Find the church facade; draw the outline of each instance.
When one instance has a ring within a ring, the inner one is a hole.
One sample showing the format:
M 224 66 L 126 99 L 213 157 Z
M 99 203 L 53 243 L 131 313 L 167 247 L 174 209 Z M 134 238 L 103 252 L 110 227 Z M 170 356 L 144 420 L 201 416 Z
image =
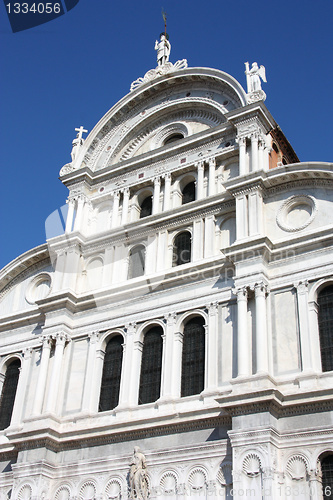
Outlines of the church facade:
M 333 171 L 331 163 L 300 161 L 264 103 L 261 79 L 265 80 L 264 67 L 246 66 L 248 92 L 231 76 L 219 70 L 187 67 L 187 60 L 169 63 L 170 43 L 163 52 L 157 41 L 158 66 L 132 84 L 131 91 L 104 115 L 85 140 L 82 126 L 73 142 L 72 161 L 60 170 L 61 181 L 69 188 L 67 220 L 63 233 L 18 257 L 1 271 L 0 376 L 0 498 L 53 500 L 194 498 L 319 499 L 332 498 L 333 454 L 333 238 L 332 233 Z

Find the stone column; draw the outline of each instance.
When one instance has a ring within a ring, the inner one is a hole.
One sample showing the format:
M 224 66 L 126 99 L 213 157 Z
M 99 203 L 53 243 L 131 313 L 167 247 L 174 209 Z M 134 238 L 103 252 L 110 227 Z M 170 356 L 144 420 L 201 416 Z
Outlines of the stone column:
M 264 170 L 265 161 L 264 156 L 264 152 L 265 144 L 263 138 L 260 138 L 259 143 L 259 149 L 258 166 L 258 170 Z
M 312 468 L 309 472 L 309 477 L 310 495 L 310 499 L 313 500 L 317 500 L 322 498 L 322 483 L 317 470 Z M 326 497 L 329 498 L 330 494 Z
M 153 202 L 152 213 L 153 215 L 158 213 L 159 212 L 160 192 L 160 187 L 161 181 L 159 177 L 155 177 L 154 180 L 154 185 Z
M 263 202 L 262 193 L 260 187 L 258 187 L 252 191 L 248 195 L 248 210 L 249 226 L 248 231 L 250 236 L 264 233 L 263 232 Z
M 238 136 L 237 141 L 239 145 L 239 175 L 244 175 L 247 173 L 246 156 L 246 137 Z
M 166 398 L 170 398 L 175 395 L 172 391 L 173 388 L 172 383 L 173 361 L 173 352 L 174 336 L 174 332 L 177 316 L 175 312 L 172 312 L 167 314 L 164 318 L 166 322 L 166 331 L 163 337 L 163 361 L 162 365 L 161 386 L 161 397 Z
M 171 175 L 170 173 L 166 173 L 165 176 L 164 195 L 164 204 L 163 209 L 164 211 L 169 210 L 170 206 L 171 196 Z
M 266 301 L 267 287 L 265 283 L 261 282 L 255 284 L 254 288 L 255 294 L 256 325 L 256 360 L 257 366 L 256 373 L 268 373 L 269 370 L 268 365 L 268 351 L 267 332 Z
M 65 259 L 65 270 L 63 278 L 63 289 L 70 288 L 75 291 L 76 287 L 76 284 L 79 273 L 80 255 L 80 249 L 79 245 L 74 244 L 71 246 L 67 247 L 67 253 Z
M 191 260 L 195 261 L 200 260 L 203 258 L 203 222 L 202 218 L 197 220 L 193 221 L 193 232 L 192 241 Z
M 97 342 L 96 349 L 96 354 L 94 364 L 94 377 L 95 385 L 93 391 L 91 395 L 90 406 L 92 412 L 99 412 L 99 406 L 100 392 L 102 379 L 104 362 L 105 352 L 100 346 Z
M 253 172 L 258 170 L 258 133 L 252 133 L 251 136 L 251 171 Z
M 124 225 L 127 223 L 128 218 L 129 200 L 130 192 L 129 188 L 125 188 L 123 191 L 123 198 L 122 213 L 122 217 L 121 224 Z
M 197 175 L 197 198 L 198 200 L 203 198 L 204 196 L 204 189 L 203 191 L 204 185 L 204 162 L 202 161 L 196 164 L 198 174 Z
M 211 196 L 215 194 L 215 174 L 216 162 L 215 158 L 211 158 L 208 160 L 209 166 L 209 180 L 208 195 Z
M 173 351 L 173 359 L 171 375 L 172 381 L 172 395 L 176 397 L 180 397 L 181 393 L 181 387 L 182 365 L 182 361 L 183 339 L 183 332 L 174 332 Z
M 119 394 L 118 408 L 123 408 L 126 404 L 127 400 L 128 384 L 128 379 L 127 374 L 128 370 L 127 365 L 128 367 L 128 363 L 126 364 L 127 360 L 128 348 L 128 336 L 127 336 L 123 333 L 124 342 L 122 345 L 122 359 L 121 376 Z
M 46 402 L 45 413 L 54 413 L 56 410 L 57 400 L 60 382 L 62 362 L 63 360 L 63 356 L 66 340 L 67 342 L 67 337 L 64 333 L 60 333 L 56 335 L 56 343 L 52 369 L 51 375 Z
M 115 191 L 114 193 L 113 191 L 113 200 L 112 219 L 112 228 L 117 227 L 118 225 L 119 205 L 120 194 L 119 191 Z
M 32 415 L 40 415 L 42 412 L 44 398 L 45 392 L 48 369 L 49 365 L 50 355 L 52 343 L 52 338 L 49 336 L 44 336 L 42 346 L 40 363 L 35 395 L 34 399 Z
M 244 287 L 237 288 L 235 292 L 237 295 L 237 349 L 238 371 L 238 377 L 244 377 L 250 374 L 249 358 L 250 360 L 249 343 L 247 324 L 247 302 L 248 296 L 247 287 L 243 286 Z
M 204 243 L 204 257 L 210 257 L 214 255 L 215 255 L 215 219 L 214 215 L 210 215 L 206 217 L 205 216 L 205 220 Z
M 262 498 L 266 500 L 273 500 L 274 496 L 273 490 L 274 484 L 274 468 L 272 467 L 264 467 L 262 473 Z
M 22 351 L 23 360 L 21 365 L 19 378 L 17 387 L 13 409 L 10 426 L 13 427 L 18 426 L 21 422 L 23 412 L 24 408 L 24 401 L 27 387 L 29 379 L 29 374 L 33 349 L 32 348 L 28 348 Z
M 126 399 L 123 400 L 122 403 L 126 402 L 130 406 L 136 406 L 138 403 L 138 397 L 140 378 L 143 343 L 139 340 L 135 340 L 137 330 L 137 326 L 135 322 L 133 322 L 126 325 L 127 334 L 126 343 L 126 359 L 124 368 L 126 375 L 126 379 L 124 382 L 124 387 L 126 387 Z
M 245 193 L 241 193 L 236 195 L 236 236 L 237 240 L 245 238 L 248 236 L 248 199 Z
M 318 317 L 318 305 L 315 301 L 311 301 L 308 305 L 309 309 L 309 326 L 311 333 L 311 349 L 312 353 L 313 367 L 316 372 L 321 372 L 322 368 L 321 363 L 321 352 L 319 336 Z
M 92 411 L 96 410 L 96 407 L 92 405 L 93 399 L 93 393 L 98 392 L 96 389 L 100 386 L 101 380 L 97 380 L 95 373 L 96 350 L 98 345 L 99 331 L 88 333 L 89 344 L 88 349 L 87 366 L 86 371 L 83 398 L 82 407 L 82 411 L 89 413 Z
M 218 327 L 217 323 L 218 317 L 218 302 L 214 302 L 207 305 L 208 315 L 208 327 L 206 330 L 206 344 L 207 348 L 206 365 L 205 369 L 206 377 L 205 386 L 209 391 L 213 391 L 217 389 L 218 383 L 218 346 L 217 342 L 218 336 Z
M 163 230 L 158 233 L 158 243 L 157 247 L 156 264 L 156 271 L 164 270 L 165 266 L 165 259 L 167 252 L 167 230 Z
M 74 231 L 80 231 L 82 226 L 83 212 L 85 201 L 83 194 L 78 196 L 77 205 L 77 209 L 74 226 Z
M 311 351 L 311 342 L 309 324 L 308 296 L 308 282 L 305 280 L 294 285 L 297 291 L 298 317 L 299 327 L 301 356 L 302 372 L 313 372 L 312 356 Z
M 75 199 L 73 198 L 69 198 L 66 203 L 68 204 L 68 210 L 66 222 L 65 231 L 66 234 L 72 232 L 73 223 L 75 206 Z

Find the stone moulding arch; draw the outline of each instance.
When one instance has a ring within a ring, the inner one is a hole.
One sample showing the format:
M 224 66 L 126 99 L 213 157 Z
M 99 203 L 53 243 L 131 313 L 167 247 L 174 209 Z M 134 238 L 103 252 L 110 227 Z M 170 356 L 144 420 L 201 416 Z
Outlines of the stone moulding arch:
M 310 453 L 306 453 L 302 451 L 301 452 L 294 450 L 290 450 L 286 455 L 284 459 L 283 468 L 285 472 L 289 463 L 293 462 L 295 458 L 296 458 L 303 461 L 306 467 L 306 470 L 309 471 L 309 465 L 311 460 L 311 456 Z
M 293 480 L 299 480 L 306 479 L 307 475 L 309 471 L 309 460 L 302 454 L 295 454 L 290 457 L 285 466 L 285 470 L 288 474 Z M 302 468 L 304 468 L 303 470 L 302 472 Z
M 311 288 L 309 290 L 309 297 L 308 295 L 309 302 L 317 302 L 318 296 L 318 295 L 326 286 L 333 285 L 333 276 L 325 278 L 324 278 L 312 284 Z
M 123 342 L 125 342 L 125 334 L 122 328 L 116 328 L 114 329 L 109 330 L 102 335 L 99 340 L 99 347 L 98 345 L 99 350 L 105 350 L 107 344 L 111 338 L 115 336 L 120 335 L 123 337 Z
M 178 331 L 183 332 L 185 324 L 191 319 L 197 316 L 200 316 L 204 318 L 206 327 L 208 324 L 208 317 L 207 313 L 203 310 L 199 309 L 196 309 L 192 311 L 187 311 L 180 315 L 176 323 L 176 331 Z
M 165 324 L 162 319 L 158 318 L 155 319 L 153 319 L 145 321 L 142 325 L 140 325 L 137 331 L 137 337 L 139 341 L 143 342 L 144 340 L 145 333 L 151 328 L 155 326 L 159 326 L 162 328 L 163 334 L 164 336 L 166 332 L 166 329 Z
M 0 374 L 4 376 L 6 373 L 7 368 L 11 362 L 17 359 L 20 361 L 22 367 L 22 363 L 23 359 L 21 354 L 17 353 L 12 353 L 14 354 L 9 354 L 4 357 L 0 362 Z
M 320 462 L 322 458 L 325 458 L 325 456 L 331 454 L 333 455 L 333 446 L 326 445 L 319 448 L 317 448 L 316 452 L 312 454 L 311 458 L 309 462 L 309 466 L 310 470 L 316 470 L 318 462 Z

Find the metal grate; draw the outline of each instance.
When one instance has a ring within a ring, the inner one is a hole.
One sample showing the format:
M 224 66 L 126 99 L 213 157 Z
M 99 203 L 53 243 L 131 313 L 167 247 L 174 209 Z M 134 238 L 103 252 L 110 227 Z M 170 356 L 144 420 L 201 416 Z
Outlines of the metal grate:
M 333 499 L 333 456 L 332 454 L 327 456 L 321 460 L 322 479 L 322 483 L 323 497 L 325 499 Z
M 204 388 L 205 358 L 205 336 L 204 319 L 201 317 L 196 317 L 185 323 L 183 341 L 182 366 L 181 393 L 182 397 L 188 396 L 201 393 Z
M 121 374 L 122 365 L 123 347 L 122 348 L 123 339 L 121 335 L 118 335 L 111 338 L 106 347 L 103 369 L 102 381 L 100 394 L 99 409 L 100 412 L 110 410 L 116 407 L 119 401 L 119 397 Z
M 318 296 L 318 304 L 319 308 L 318 315 L 319 333 L 322 365 L 322 369 L 324 372 L 333 370 L 333 284 L 323 289 Z
M 145 271 L 145 248 L 143 245 L 139 245 L 131 249 L 129 257 L 129 279 L 137 277 L 144 275 Z
M 163 332 L 162 328 L 157 326 L 149 330 L 145 335 L 142 355 L 141 370 L 139 393 L 139 405 L 156 401 L 160 396 L 162 361 L 162 352 L 163 342 L 162 338 Z
M 181 265 L 187 263 L 191 261 L 191 234 L 187 231 L 179 233 L 176 237 L 174 241 L 173 258 L 173 266 Z
M 17 388 L 21 364 L 19 360 L 15 360 L 8 365 L 5 376 L 0 402 L 0 431 L 6 428 L 10 425 L 14 404 Z
M 182 204 L 185 204 L 191 202 L 195 200 L 195 182 L 189 182 L 184 188 L 182 192 Z
M 140 218 L 143 218 L 151 215 L 152 213 L 152 196 L 148 196 L 148 197 L 144 199 L 141 205 L 140 216 Z

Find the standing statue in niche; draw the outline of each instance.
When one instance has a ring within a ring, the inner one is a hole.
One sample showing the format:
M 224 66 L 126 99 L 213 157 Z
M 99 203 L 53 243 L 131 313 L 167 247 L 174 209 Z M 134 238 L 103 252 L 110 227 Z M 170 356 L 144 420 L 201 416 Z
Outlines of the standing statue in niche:
M 245 72 L 247 80 L 247 84 L 248 102 L 253 102 L 261 100 L 265 100 L 266 96 L 264 92 L 261 88 L 261 78 L 265 83 L 267 82 L 265 68 L 262 64 L 259 68 L 257 62 L 253 62 L 251 70 L 249 67 L 249 63 L 247 61 L 245 64 Z
M 79 150 L 83 144 L 84 143 L 84 139 L 82 138 L 82 134 L 88 132 L 87 129 L 86 131 L 82 125 L 80 128 L 75 128 L 75 131 L 78 132 L 75 139 L 72 142 L 72 149 L 71 153 L 72 163 L 73 163 L 78 155 Z
M 141 451 L 139 447 L 134 447 L 134 451 L 130 465 L 129 479 L 130 493 L 130 499 L 135 500 L 147 500 L 149 492 L 147 474 L 146 460 L 144 455 Z
M 165 33 L 161 33 L 160 35 L 160 39 L 159 43 L 156 39 L 155 45 L 155 49 L 157 52 L 157 60 L 158 66 L 162 66 L 166 64 L 169 60 L 170 53 L 171 49 L 171 45 L 169 41 L 169 36 Z

